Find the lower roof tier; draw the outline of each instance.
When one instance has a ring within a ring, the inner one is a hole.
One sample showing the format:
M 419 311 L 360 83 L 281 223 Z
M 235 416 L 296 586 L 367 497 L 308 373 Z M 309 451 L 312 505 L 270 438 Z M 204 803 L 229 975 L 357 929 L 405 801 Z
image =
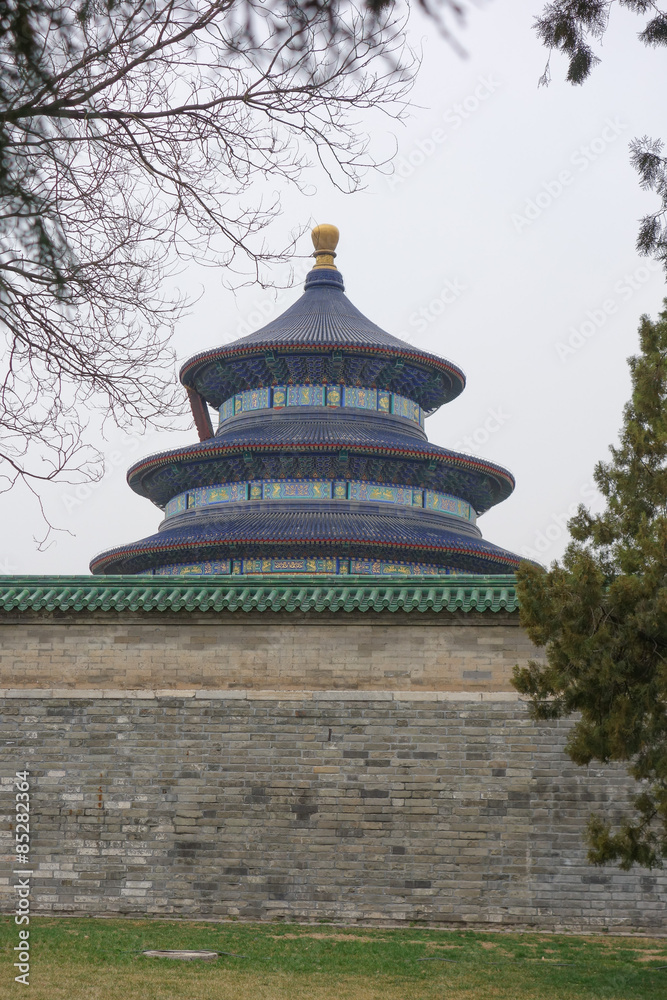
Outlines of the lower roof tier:
M 163 567 L 231 559 L 344 557 L 441 566 L 443 570 L 467 573 L 509 573 L 517 568 L 520 557 L 483 540 L 471 525 L 465 533 L 453 529 L 450 518 L 424 517 L 425 511 L 377 512 L 318 510 L 253 509 L 249 506 L 218 512 L 212 517 L 193 516 L 177 525 L 168 522 L 154 535 L 100 554 L 90 563 L 93 574 L 144 573 Z

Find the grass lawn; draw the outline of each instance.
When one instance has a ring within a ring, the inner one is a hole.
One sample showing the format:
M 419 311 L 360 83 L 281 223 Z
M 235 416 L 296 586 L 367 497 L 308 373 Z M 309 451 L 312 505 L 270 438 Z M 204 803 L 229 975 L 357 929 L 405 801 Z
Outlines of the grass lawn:
M 491 933 L 421 929 L 349 928 L 331 924 L 303 925 L 279 923 L 209 923 L 151 920 L 61 919 L 31 918 L 29 1000 L 359 1000 L 576 1000 L 664 1000 L 667 996 L 667 939 Z M 13 982 L 14 945 L 18 943 L 18 931 L 11 917 L 0 917 L 0 938 L 4 959 L 0 983 L 0 998 L 21 996 L 22 986 Z M 184 962 L 143 957 L 143 949 L 178 949 L 226 951 L 213 962 Z

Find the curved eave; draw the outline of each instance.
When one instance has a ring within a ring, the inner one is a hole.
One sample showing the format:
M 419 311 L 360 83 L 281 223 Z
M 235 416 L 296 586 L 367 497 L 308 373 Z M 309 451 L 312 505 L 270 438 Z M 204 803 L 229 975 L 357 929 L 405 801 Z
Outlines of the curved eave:
M 511 473 L 499 466 L 482 460 L 443 450 L 435 450 L 434 445 L 427 449 L 358 444 L 342 440 L 334 444 L 317 442 L 292 444 L 288 451 L 304 453 L 315 451 L 337 454 L 342 450 L 385 458 L 402 457 L 424 462 L 435 461 L 446 466 L 487 476 L 496 481 L 500 488 L 501 495 L 496 502 L 501 502 L 511 494 L 515 486 L 515 480 Z M 127 481 L 134 492 L 149 499 L 153 499 L 143 485 L 143 479 L 147 474 L 177 464 L 197 463 L 229 455 L 260 454 L 264 452 L 280 453 L 286 451 L 283 443 L 272 443 L 233 445 L 219 445 L 212 442 L 203 442 L 193 447 L 160 454 L 141 460 L 128 470 Z
M 162 578 L 110 575 L 101 580 L 85 576 L 0 576 L 0 614 L 13 618 L 21 615 L 81 612 L 85 613 L 166 612 L 192 613 L 249 612 L 415 612 L 420 613 L 517 612 L 518 606 L 514 576 L 505 575 L 473 575 L 462 577 L 416 577 L 394 581 L 370 579 L 366 577 L 315 577 L 304 574 L 297 576 L 277 576 L 269 579 L 228 576 Z
M 336 350 L 353 355 L 383 356 L 389 360 L 401 360 L 409 362 L 419 368 L 444 375 L 451 389 L 433 394 L 423 407 L 429 413 L 458 397 L 465 387 L 466 381 L 464 372 L 451 362 L 426 352 L 408 350 L 382 345 L 351 344 L 347 343 L 307 344 L 286 341 L 217 348 L 198 354 L 183 364 L 178 376 L 184 386 L 200 391 L 196 383 L 208 366 L 242 357 L 263 357 L 268 352 L 274 352 L 278 357 L 282 354 L 330 354 Z M 376 387 L 396 391 L 400 390 L 400 377 Z M 281 381 L 267 368 L 265 384 L 274 385 Z M 206 399 L 213 406 L 219 405 L 218 399 Z M 259 386 L 247 385 L 243 388 L 255 388 Z
M 324 539 L 318 536 L 310 538 L 301 536 L 294 539 L 287 539 L 283 537 L 270 537 L 262 538 L 260 544 L 253 536 L 235 538 L 233 543 L 222 543 L 212 540 L 203 540 L 196 543 L 188 542 L 149 546 L 133 545 L 122 546 L 103 553 L 91 561 L 90 567 L 93 574 L 103 572 L 105 566 L 117 560 L 119 556 L 127 557 L 148 554 L 165 554 L 177 556 L 194 548 L 204 551 L 216 551 L 223 547 L 232 548 L 245 545 L 260 545 L 267 550 L 271 547 L 309 549 L 338 549 L 342 543 L 337 539 Z M 405 555 L 409 553 L 421 557 L 429 555 L 443 557 L 451 555 L 471 556 L 477 559 L 501 563 L 516 570 L 521 561 L 521 557 L 469 548 L 466 544 L 441 546 L 425 544 L 394 542 L 390 544 L 386 542 L 371 538 L 358 537 L 355 541 L 358 549 L 371 550 L 375 549 Z
M 225 520 L 219 523 L 215 519 L 170 530 L 166 527 L 155 535 L 100 553 L 89 565 L 94 574 L 109 572 L 141 572 L 171 563 L 189 563 L 216 559 L 265 556 L 270 553 L 283 558 L 324 556 L 343 552 L 351 558 L 388 559 L 401 562 L 425 562 L 465 572 L 504 572 L 516 570 L 522 558 L 481 539 L 464 536 L 448 528 L 440 529 L 432 524 L 421 526 L 416 522 L 411 525 L 402 518 L 385 514 L 369 518 L 347 513 L 319 515 L 278 513 L 271 518 L 251 513 L 234 514 L 227 511 Z

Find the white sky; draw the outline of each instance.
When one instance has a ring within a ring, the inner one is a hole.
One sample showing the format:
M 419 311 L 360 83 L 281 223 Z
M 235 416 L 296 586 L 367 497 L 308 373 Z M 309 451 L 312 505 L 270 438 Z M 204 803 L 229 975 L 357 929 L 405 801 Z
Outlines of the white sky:
M 656 196 L 642 192 L 629 162 L 628 143 L 635 136 L 667 137 L 667 64 L 663 50 L 648 50 L 635 38 L 643 20 L 615 8 L 599 66 L 585 85 L 575 88 L 565 83 L 566 61 L 554 55 L 550 88 L 536 87 L 547 56 L 530 27 L 543 2 L 487 0 L 462 36 L 471 56 L 460 61 L 425 20 L 413 16 L 411 32 L 415 44 L 424 38 L 424 60 L 413 96 L 414 108 L 405 128 L 381 119 L 377 141 L 386 150 L 394 127 L 400 148 L 394 176 L 370 175 L 366 191 L 347 197 L 313 174 L 317 194 L 287 193 L 283 218 L 266 234 L 281 246 L 289 229 L 305 222 L 332 222 L 342 230 L 337 261 L 353 304 L 380 326 L 458 364 L 469 381 L 464 394 L 426 421 L 429 439 L 439 445 L 475 452 L 512 470 L 518 482 L 514 495 L 479 521 L 485 539 L 546 563 L 562 554 L 567 538 L 564 522 L 579 502 L 597 503 L 591 472 L 617 437 L 630 388 L 626 358 L 637 350 L 639 315 L 656 316 L 666 293 L 664 275 L 634 251 L 639 218 L 657 207 Z M 197 440 L 193 431 L 153 433 L 138 441 L 116 432 L 103 444 L 109 471 L 92 487 L 53 486 L 44 496 L 45 508 L 59 531 L 47 551 L 39 552 L 33 538 L 43 532 L 38 506 L 19 490 L 1 498 L 5 529 L 0 547 L 0 573 L 87 574 L 90 557 L 102 549 L 143 537 L 157 529 L 162 513 L 127 487 L 125 470 L 141 456 Z M 177 349 L 181 358 L 236 337 L 240 323 L 257 328 L 300 295 L 300 284 L 279 298 L 259 288 L 227 291 L 215 269 L 186 275 L 180 285 L 204 283 L 204 295 L 178 331 Z M 312 249 L 307 235 L 302 242 L 304 261 Z

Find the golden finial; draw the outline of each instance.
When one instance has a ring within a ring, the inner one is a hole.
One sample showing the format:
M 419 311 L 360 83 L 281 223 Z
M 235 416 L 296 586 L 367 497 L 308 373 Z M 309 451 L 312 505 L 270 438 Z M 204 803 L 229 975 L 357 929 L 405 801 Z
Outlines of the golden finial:
M 317 259 L 314 268 L 324 268 L 337 270 L 334 261 L 336 255 L 335 251 L 339 238 L 339 230 L 335 226 L 328 224 L 322 224 L 315 227 L 312 231 L 311 236 L 315 249 L 313 256 Z

